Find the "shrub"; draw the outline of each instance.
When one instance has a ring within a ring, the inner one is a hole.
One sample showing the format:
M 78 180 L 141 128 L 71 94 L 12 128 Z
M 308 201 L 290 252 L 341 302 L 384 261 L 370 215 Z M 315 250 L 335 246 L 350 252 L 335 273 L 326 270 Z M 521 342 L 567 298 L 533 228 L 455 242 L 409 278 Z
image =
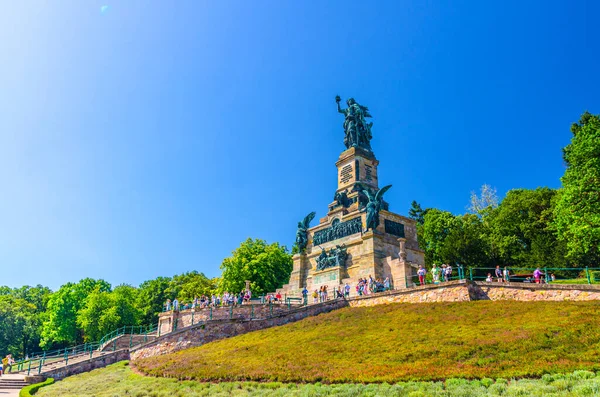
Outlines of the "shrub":
M 54 379 L 53 378 L 49 378 L 42 382 L 38 383 L 27 386 L 20 390 L 19 395 L 19 397 L 28 397 L 32 396 L 42 387 L 50 385 L 54 383 Z

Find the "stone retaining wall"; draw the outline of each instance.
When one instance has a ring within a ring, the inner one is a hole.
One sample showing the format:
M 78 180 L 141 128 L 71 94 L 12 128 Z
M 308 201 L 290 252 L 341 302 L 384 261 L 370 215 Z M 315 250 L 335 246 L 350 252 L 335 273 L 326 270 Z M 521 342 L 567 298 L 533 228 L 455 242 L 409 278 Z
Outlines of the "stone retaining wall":
M 575 301 L 600 300 L 600 286 L 596 285 L 576 285 L 513 283 L 505 283 L 469 282 L 467 286 L 471 300 L 507 300 L 530 301 Z
M 452 281 L 438 285 L 430 285 L 420 286 L 410 289 L 396 290 L 359 297 L 350 298 L 348 302 L 351 307 L 372 306 L 390 303 L 412 303 L 435 302 L 448 302 L 467 301 L 471 300 L 466 281 Z
M 188 327 L 194 324 L 211 320 L 220 320 L 239 319 L 266 318 L 270 316 L 288 312 L 290 310 L 286 304 L 247 304 L 239 306 L 231 307 L 200 308 L 184 310 L 176 312 L 174 311 L 159 314 L 159 322 L 160 336 L 181 328 Z M 291 305 L 291 308 L 295 308 L 300 307 L 300 305 Z
M 150 343 L 131 349 L 131 360 L 133 361 L 144 358 L 165 354 L 192 347 L 199 346 L 212 341 L 231 337 L 249 332 L 281 325 L 301 320 L 305 318 L 328 312 L 348 306 L 348 302 L 344 298 L 331 301 L 284 311 L 270 318 L 249 320 L 248 319 L 216 320 L 182 329 L 169 333 Z
M 54 369 L 43 373 L 44 376 L 48 378 L 53 378 L 56 380 L 60 380 L 68 376 L 79 374 L 84 372 L 88 372 L 94 369 L 105 367 L 108 365 L 124 360 L 129 360 L 129 353 L 128 349 L 124 349 L 113 352 L 107 353 L 101 356 L 78 362 L 79 363 L 69 364 L 68 366 Z

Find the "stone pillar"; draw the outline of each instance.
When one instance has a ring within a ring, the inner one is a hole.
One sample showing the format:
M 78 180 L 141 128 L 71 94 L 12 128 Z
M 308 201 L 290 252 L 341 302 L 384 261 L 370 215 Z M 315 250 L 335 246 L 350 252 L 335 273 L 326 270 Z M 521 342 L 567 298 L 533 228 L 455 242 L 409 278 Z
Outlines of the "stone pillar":
M 406 239 L 407 238 L 398 238 L 399 248 L 399 254 L 400 260 L 402 263 L 406 263 L 406 260 L 407 256 L 405 247 Z

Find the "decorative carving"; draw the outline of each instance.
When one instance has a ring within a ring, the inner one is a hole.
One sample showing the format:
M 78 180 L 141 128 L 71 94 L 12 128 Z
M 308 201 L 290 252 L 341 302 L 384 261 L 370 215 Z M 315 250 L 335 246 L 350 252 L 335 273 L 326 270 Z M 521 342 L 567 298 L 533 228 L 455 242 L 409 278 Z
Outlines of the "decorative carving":
M 320 230 L 314 233 L 313 240 L 313 246 L 319 245 L 334 240 L 354 234 L 362 232 L 362 225 L 361 218 L 357 217 L 345 222 L 340 222 L 337 218 L 332 222 L 332 226 L 328 228 Z
M 370 189 L 365 186 L 358 181 L 356 184 L 368 198 L 368 202 L 366 203 L 365 208 L 360 211 L 362 212 L 366 212 L 367 216 L 366 225 L 366 232 L 370 229 L 374 230 L 378 227 L 380 222 L 379 217 L 379 212 L 382 208 L 383 196 L 384 193 L 391 188 L 392 185 L 388 185 L 377 191 L 375 193 Z
M 327 268 L 340 266 L 344 266 L 347 258 L 347 248 L 343 243 L 341 246 L 337 244 L 336 248 L 332 248 L 329 252 L 323 249 L 320 255 L 316 258 L 317 264 L 317 270 L 323 270 Z
M 308 241 L 308 236 L 307 231 L 310 226 L 310 223 L 314 218 L 316 214 L 315 212 L 311 212 L 300 222 L 298 222 L 298 227 L 296 235 L 296 242 L 301 253 L 305 251 Z
M 405 237 L 404 226 L 403 224 L 399 223 L 386 219 L 384 221 L 385 232 L 396 236 L 404 238 Z
M 341 109 L 340 104 L 341 98 L 336 95 L 336 101 L 338 109 L 338 112 L 344 114 L 345 118 L 343 126 L 345 131 L 344 143 L 346 148 L 359 147 L 369 151 L 371 151 L 370 141 L 372 137 L 371 130 L 373 123 L 367 123 L 364 119 L 372 117 L 367 107 L 358 104 L 353 98 L 349 98 L 346 102 L 348 106 L 346 109 Z

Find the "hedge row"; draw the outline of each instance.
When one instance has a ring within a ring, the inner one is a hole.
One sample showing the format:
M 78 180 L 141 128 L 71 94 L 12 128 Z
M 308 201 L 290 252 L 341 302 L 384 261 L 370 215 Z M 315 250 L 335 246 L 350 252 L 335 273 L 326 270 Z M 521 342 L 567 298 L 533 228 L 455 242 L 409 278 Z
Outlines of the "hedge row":
M 43 382 L 35 384 L 30 385 L 20 390 L 19 397 L 30 397 L 32 396 L 42 387 L 50 385 L 54 383 L 54 379 L 52 378 L 48 378 Z

